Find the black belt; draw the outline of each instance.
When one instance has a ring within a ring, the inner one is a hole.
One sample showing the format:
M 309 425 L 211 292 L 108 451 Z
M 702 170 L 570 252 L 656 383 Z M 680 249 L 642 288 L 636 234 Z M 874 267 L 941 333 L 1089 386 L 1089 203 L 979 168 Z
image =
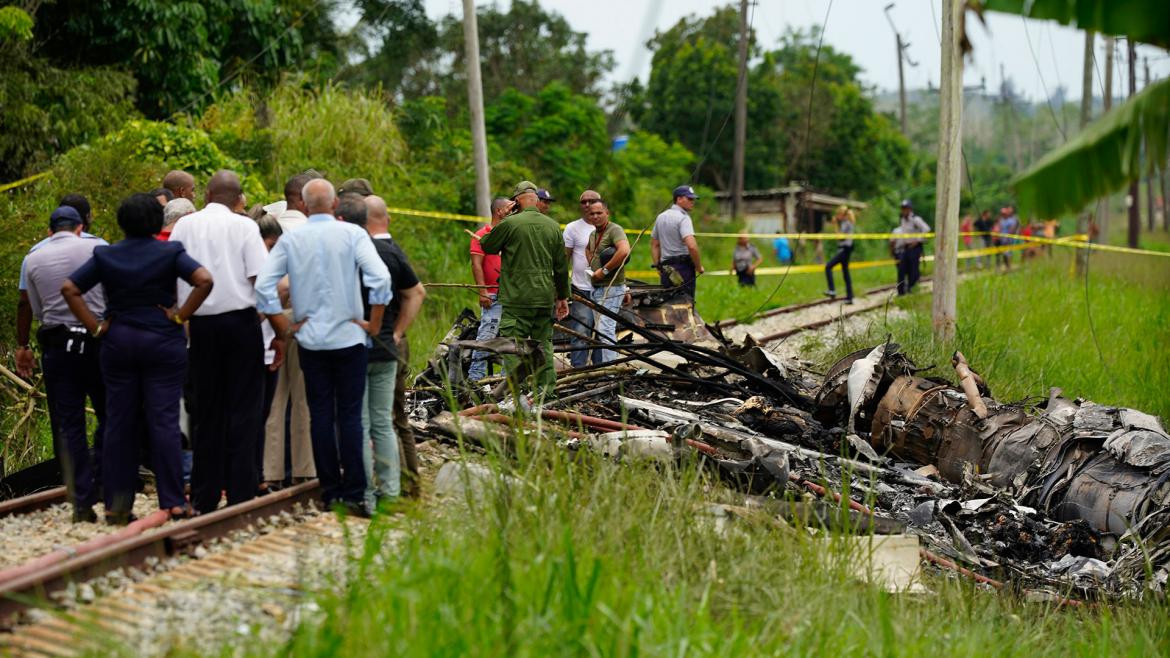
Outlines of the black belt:
M 678 256 L 667 258 L 662 259 L 660 263 L 671 264 L 692 264 L 692 261 L 689 255 L 684 255 L 682 256 Z

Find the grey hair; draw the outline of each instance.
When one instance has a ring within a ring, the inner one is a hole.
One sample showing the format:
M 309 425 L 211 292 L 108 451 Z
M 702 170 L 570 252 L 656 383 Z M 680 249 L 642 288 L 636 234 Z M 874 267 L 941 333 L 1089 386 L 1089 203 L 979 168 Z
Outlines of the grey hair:
M 332 213 L 336 194 L 334 187 L 327 179 L 312 179 L 305 185 L 302 191 L 302 198 L 309 213 L 322 212 Z
M 196 211 L 194 204 L 188 199 L 180 197 L 172 200 L 167 203 L 164 208 L 164 226 L 171 226 L 181 218 Z

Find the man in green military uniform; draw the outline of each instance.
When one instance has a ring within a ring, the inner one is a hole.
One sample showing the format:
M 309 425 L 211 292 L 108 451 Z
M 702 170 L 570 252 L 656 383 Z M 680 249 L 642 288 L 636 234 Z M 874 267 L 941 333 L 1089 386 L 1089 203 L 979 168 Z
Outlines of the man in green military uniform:
M 541 341 L 541 353 L 536 360 L 534 376 L 534 391 L 538 398 L 552 399 L 555 389 L 556 377 L 552 356 L 552 341 L 554 317 L 559 321 L 568 315 L 568 267 L 561 230 L 554 220 L 537 210 L 537 187 L 531 181 L 523 181 L 515 187 L 513 200 L 522 210 L 507 218 L 481 239 L 480 245 L 486 254 L 501 254 L 502 263 L 497 300 L 503 305 L 498 336 Z M 504 367 L 509 376 L 519 371 L 519 357 L 504 355 Z M 509 380 L 514 395 L 519 392 L 521 382 Z

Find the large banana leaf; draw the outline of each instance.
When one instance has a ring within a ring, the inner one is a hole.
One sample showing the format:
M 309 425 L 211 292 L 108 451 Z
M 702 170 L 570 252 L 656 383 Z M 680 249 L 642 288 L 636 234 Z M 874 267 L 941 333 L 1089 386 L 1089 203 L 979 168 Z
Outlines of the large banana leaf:
M 1044 217 L 1077 212 L 1090 202 L 1121 189 L 1128 183 L 1153 170 L 1155 164 L 1165 162 L 1170 154 L 1170 79 L 1164 79 L 1153 84 L 1090 124 L 1072 139 L 1046 155 L 1013 181 L 1020 207 Z M 1143 141 L 1146 149 L 1144 161 L 1142 155 Z
M 1071 140 L 1048 154 L 1013 181 L 1020 206 L 1044 217 L 1076 212 L 1099 197 L 1113 193 L 1152 169 L 1156 163 L 1166 162 L 1170 137 L 1170 79 L 1153 84 L 1089 125 Z M 975 9 L 1016 14 L 1032 18 L 1053 20 L 1085 30 L 1092 30 L 1170 49 L 1170 0 L 968 0 Z M 1142 158 L 1143 143 L 1147 157 Z
M 1085 30 L 1091 30 L 1110 35 L 1127 37 L 1136 41 L 1170 49 L 1170 0 L 971 0 L 971 5 L 977 8 L 1020 15 L 1032 18 L 1053 20 Z

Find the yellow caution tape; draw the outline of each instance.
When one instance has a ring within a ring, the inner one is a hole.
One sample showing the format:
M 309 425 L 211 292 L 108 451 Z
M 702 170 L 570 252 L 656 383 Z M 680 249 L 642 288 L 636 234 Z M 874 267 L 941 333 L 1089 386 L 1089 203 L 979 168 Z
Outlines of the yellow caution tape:
M 20 187 L 29 183 L 46 177 L 51 174 L 48 172 L 42 172 L 25 178 L 1 185 L 0 186 L 0 192 L 3 192 Z
M 809 264 L 760 268 L 755 271 L 756 276 L 769 275 L 823 273 L 826 264 Z M 961 260 L 1025 249 L 1030 245 L 1020 244 L 959 251 L 957 257 Z M 851 270 L 893 266 L 897 264 L 897 260 L 891 259 L 852 262 L 848 265 Z M 638 278 L 653 278 L 658 276 L 658 272 L 654 270 L 627 271 L 627 276 Z M 709 270 L 702 276 L 734 276 L 734 271 L 722 270 Z M 922 259 L 927 262 L 934 262 L 935 255 L 927 255 Z

